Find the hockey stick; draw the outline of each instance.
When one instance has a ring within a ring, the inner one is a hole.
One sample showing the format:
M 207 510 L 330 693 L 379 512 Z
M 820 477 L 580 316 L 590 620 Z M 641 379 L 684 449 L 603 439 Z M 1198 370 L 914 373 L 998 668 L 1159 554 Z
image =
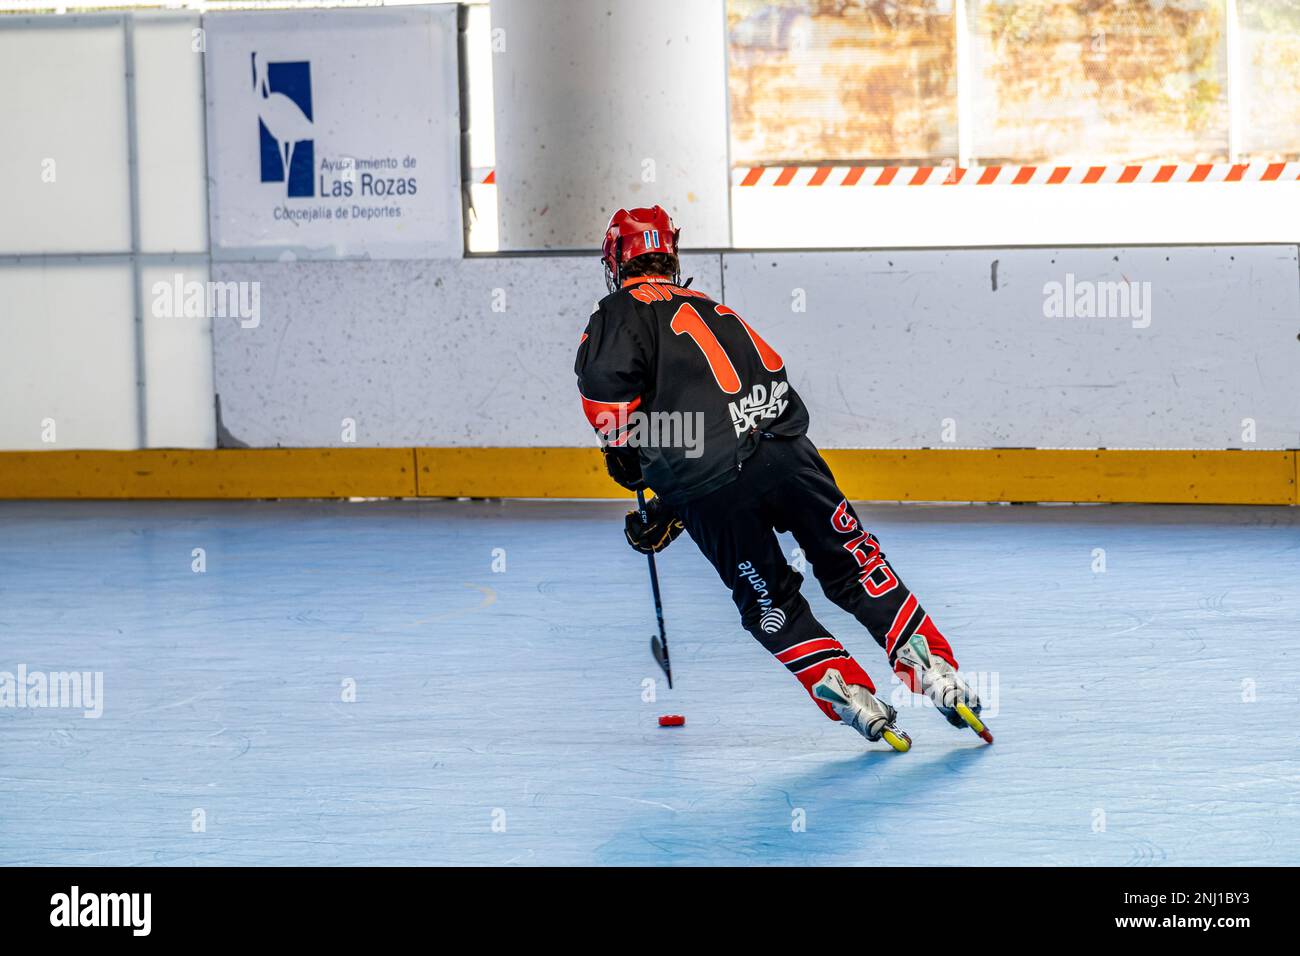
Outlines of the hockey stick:
M 658 626 L 658 634 L 651 637 L 652 654 L 666 676 L 669 689 L 673 686 L 672 675 L 661 598 L 654 552 L 647 554 L 653 596 Z M 644 491 L 638 488 L 637 497 L 640 516 L 644 525 L 648 525 L 649 521 Z

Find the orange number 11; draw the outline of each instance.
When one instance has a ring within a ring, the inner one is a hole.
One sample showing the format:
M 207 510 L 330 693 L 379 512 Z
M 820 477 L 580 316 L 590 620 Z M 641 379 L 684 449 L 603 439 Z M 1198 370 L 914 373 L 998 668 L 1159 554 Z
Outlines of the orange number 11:
M 676 335 L 687 334 L 704 354 L 717 384 L 726 394 L 735 394 L 741 390 L 741 382 L 733 364 L 716 336 L 691 304 L 682 304 L 674 315 L 670 325 Z M 783 368 L 783 360 L 739 315 L 725 305 L 716 305 L 715 312 L 719 315 L 731 315 L 739 321 L 751 340 L 765 368 L 769 371 L 775 372 Z

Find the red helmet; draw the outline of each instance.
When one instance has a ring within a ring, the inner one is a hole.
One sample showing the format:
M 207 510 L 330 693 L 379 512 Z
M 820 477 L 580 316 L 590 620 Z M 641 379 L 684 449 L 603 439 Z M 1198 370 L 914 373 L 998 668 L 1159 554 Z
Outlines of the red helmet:
M 601 258 L 604 264 L 607 284 L 611 292 L 616 291 L 621 282 L 622 266 L 632 258 L 654 252 L 677 254 L 680 230 L 676 229 L 668 213 L 660 205 L 648 208 L 620 209 L 611 217 L 604 239 Z

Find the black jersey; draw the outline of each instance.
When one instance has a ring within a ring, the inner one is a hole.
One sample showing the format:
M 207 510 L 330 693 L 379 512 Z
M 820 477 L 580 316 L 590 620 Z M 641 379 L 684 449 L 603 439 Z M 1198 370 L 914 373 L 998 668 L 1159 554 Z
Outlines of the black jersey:
M 638 447 L 644 480 L 666 503 L 680 503 L 708 493 L 734 480 L 764 434 L 788 437 L 803 436 L 809 423 L 806 408 L 788 381 L 783 360 L 738 314 L 696 290 L 681 288 L 662 276 L 629 279 L 624 286 L 600 301 L 581 340 L 574 367 L 587 419 L 610 444 Z

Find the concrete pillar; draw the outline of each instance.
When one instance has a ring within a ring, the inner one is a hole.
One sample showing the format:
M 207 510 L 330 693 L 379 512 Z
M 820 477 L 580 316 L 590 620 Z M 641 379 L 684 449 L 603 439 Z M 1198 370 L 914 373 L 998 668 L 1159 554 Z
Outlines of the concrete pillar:
M 683 247 L 717 247 L 730 245 L 725 17 L 724 0 L 491 0 L 496 148 L 501 250 L 597 248 L 609 215 L 620 206 L 665 205 L 683 231 Z

